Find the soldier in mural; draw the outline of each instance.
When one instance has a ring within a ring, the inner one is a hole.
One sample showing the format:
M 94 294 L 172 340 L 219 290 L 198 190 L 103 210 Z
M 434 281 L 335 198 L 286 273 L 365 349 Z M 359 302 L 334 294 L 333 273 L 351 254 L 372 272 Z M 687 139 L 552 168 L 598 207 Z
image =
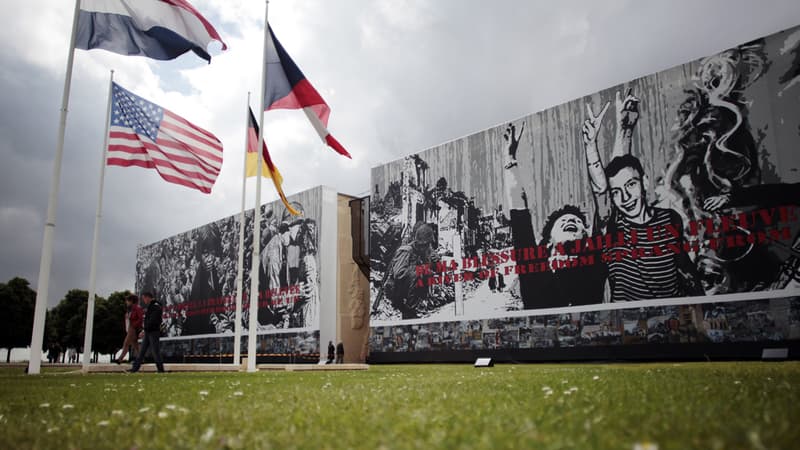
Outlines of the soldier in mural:
M 597 252 L 580 255 L 568 253 L 564 245 L 587 238 L 590 234 L 585 213 L 575 206 L 566 205 L 550 214 L 543 227 L 541 240 L 537 241 L 533 229 L 531 214 L 527 204 L 527 196 L 520 183 L 519 165 L 516 159 L 524 126 L 524 122 L 517 135 L 515 124 L 509 124 L 505 132 L 507 162 L 504 167 L 504 178 L 506 189 L 506 201 L 510 205 L 511 229 L 514 251 L 520 256 L 525 249 L 535 249 L 540 246 L 547 247 L 546 261 L 539 261 L 537 265 L 530 260 L 518 257 L 515 269 L 518 274 L 519 290 L 524 309 L 559 307 L 598 303 L 602 302 L 607 269 Z M 592 258 L 591 263 L 576 265 L 579 256 Z
M 434 258 L 434 246 L 436 242 L 432 227 L 428 224 L 420 222 L 414 228 L 412 232 L 413 239 L 410 243 L 400 246 L 396 251 L 387 268 L 387 275 L 384 282 L 383 289 L 384 294 L 394 308 L 401 313 L 403 319 L 419 318 L 421 303 L 428 295 L 428 286 L 423 283 L 417 283 L 417 269 L 419 265 L 430 263 Z

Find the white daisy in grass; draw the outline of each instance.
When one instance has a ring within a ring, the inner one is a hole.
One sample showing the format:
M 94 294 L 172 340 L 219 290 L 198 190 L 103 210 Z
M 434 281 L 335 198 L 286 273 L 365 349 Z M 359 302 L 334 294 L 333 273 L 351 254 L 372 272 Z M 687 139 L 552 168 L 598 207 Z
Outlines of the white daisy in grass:
M 103 420 L 97 423 L 98 426 L 105 427 L 109 425 L 111 423 L 107 420 Z
M 591 378 L 596 381 L 600 379 L 600 376 L 596 375 Z
M 167 404 L 166 406 L 165 404 L 165 409 L 171 410 L 175 410 L 176 409 L 176 405 L 172 404 Z
M 241 391 L 236 391 L 231 395 L 236 396 L 242 396 L 245 394 Z
M 50 403 L 42 403 L 38 406 L 41 408 L 48 408 L 50 407 Z
M 168 417 L 168 413 L 163 411 L 161 411 L 157 414 L 158 418 L 163 419 Z
M 112 410 L 111 414 L 114 416 L 122 416 L 124 414 L 123 411 L 119 410 Z
M 139 413 L 145 413 L 149 411 L 150 409 L 150 407 L 143 407 L 138 410 Z
M 201 436 L 200 438 L 202 442 L 207 443 L 213 438 L 214 434 L 214 429 L 209 427 L 206 430 Z
M 66 409 L 65 410 L 69 409 L 73 409 L 74 407 L 74 405 L 70 404 L 64 404 L 63 406 L 62 404 L 62 409 Z
M 209 395 L 209 392 L 205 390 L 202 390 L 198 392 L 200 396 L 205 396 Z
M 640 442 L 634 443 L 633 448 L 633 450 L 658 450 L 658 444 L 647 441 L 643 441 L 645 442 Z

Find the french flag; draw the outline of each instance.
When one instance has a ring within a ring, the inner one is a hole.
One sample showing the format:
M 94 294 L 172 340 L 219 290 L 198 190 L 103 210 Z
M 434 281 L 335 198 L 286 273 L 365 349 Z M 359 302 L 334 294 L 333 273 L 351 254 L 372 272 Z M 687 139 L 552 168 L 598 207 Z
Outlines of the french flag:
M 210 63 L 211 57 L 207 51 L 208 44 L 215 40 L 220 42 L 224 51 L 227 47 L 211 24 L 190 4 L 185 0 L 81 0 L 76 37 L 76 48 L 87 50 L 97 48 L 124 55 L 140 55 L 159 60 L 168 60 L 176 58 L 190 50 Z
M 266 79 L 264 104 L 265 110 L 284 109 L 302 109 L 323 141 L 341 155 L 351 157 L 341 144 L 328 132 L 327 125 L 330 112 L 330 108 L 300 70 L 275 36 L 272 30 L 268 25 L 269 38 L 267 39 L 266 58 Z

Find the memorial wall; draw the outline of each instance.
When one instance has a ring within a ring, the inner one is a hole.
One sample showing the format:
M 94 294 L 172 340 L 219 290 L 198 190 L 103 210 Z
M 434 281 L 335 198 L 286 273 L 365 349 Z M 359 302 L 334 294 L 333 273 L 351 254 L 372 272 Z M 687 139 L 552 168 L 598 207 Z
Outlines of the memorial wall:
M 537 359 L 758 357 L 763 349 L 775 346 L 795 351 L 800 337 L 800 58 L 800 28 L 793 28 L 526 116 L 371 169 L 370 230 L 370 349 L 372 361 L 467 360 L 480 353 L 511 360 Z
M 321 312 L 327 310 L 322 299 L 332 303 L 327 309 L 335 311 L 336 293 L 336 193 L 320 186 L 288 197 L 293 207 L 302 212 L 302 216 L 292 216 L 279 200 L 262 206 L 259 275 L 258 317 L 249 317 L 254 215 L 252 208 L 245 213 L 243 323 L 242 354 L 247 355 L 247 330 L 252 326 L 256 327 L 259 360 L 302 360 L 315 361 L 319 359 Z M 162 353 L 168 361 L 182 362 L 232 360 L 233 354 L 240 220 L 237 214 L 139 248 L 136 266 L 136 289 L 138 293 L 150 291 L 162 302 L 168 333 L 162 340 Z M 333 230 L 332 237 L 321 231 L 323 225 Z M 326 280 L 325 271 L 331 272 Z

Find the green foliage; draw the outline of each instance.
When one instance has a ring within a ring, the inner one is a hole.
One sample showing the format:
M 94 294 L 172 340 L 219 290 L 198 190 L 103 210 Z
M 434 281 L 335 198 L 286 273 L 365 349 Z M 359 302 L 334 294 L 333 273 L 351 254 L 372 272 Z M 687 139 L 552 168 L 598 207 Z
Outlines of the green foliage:
M 92 346 L 93 351 L 103 354 L 115 354 L 120 348 L 123 341 L 125 332 L 124 327 L 125 302 L 124 299 L 132 293 L 128 290 L 110 294 L 108 299 L 98 298 L 96 302 L 95 311 Z
M 55 335 L 53 337 L 55 342 L 59 343 L 63 349 L 72 348 L 79 349 L 83 347 L 83 340 L 85 324 L 86 306 L 88 298 L 88 292 L 84 290 L 74 289 L 69 291 L 56 307 L 52 308 L 48 317 L 52 322 L 52 329 Z
M 58 343 L 62 349 L 73 348 L 82 349 L 84 342 L 84 338 L 88 292 L 84 290 L 73 289 L 69 291 L 57 306 L 48 311 L 46 329 L 47 343 Z M 107 300 L 96 295 L 92 345 L 92 351 L 103 354 L 114 354 L 120 347 L 124 338 L 124 319 L 125 307 L 124 298 L 131 293 L 127 290 L 112 293 Z
M 659 449 L 797 449 L 800 415 L 800 363 L 725 363 L 584 365 L 500 365 L 487 369 L 475 369 L 468 365 L 376 366 L 361 372 L 303 372 L 124 374 L 92 375 L 69 374 L 26 376 L 19 371 L 0 371 L 0 448 L 139 448 L 158 449 L 277 448 L 281 449 L 378 448 L 394 449 L 441 448 L 631 449 L 637 444 L 652 443 Z
M 10 359 L 11 348 L 30 346 L 36 294 L 30 287 L 30 283 L 22 278 L 16 277 L 5 283 L 0 283 L 0 317 L 4 323 L 0 327 L 0 348 L 8 349 L 6 360 Z

